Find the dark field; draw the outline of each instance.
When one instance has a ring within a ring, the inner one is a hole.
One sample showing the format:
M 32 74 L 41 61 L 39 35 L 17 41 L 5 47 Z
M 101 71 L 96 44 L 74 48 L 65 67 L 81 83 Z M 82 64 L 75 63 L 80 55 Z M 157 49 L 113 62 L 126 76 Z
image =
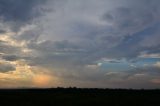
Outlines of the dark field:
M 54 89 L 13 89 L 7 90 L 1 89 L 0 92 L 0 106 L 60 106 L 58 105 L 67 106 L 91 106 L 95 105 L 100 106 L 106 105 L 105 106 L 153 106 L 160 106 L 160 90 L 133 90 L 113 89 L 87 89 L 67 88 L 68 89 L 60 88 L 56 88 Z

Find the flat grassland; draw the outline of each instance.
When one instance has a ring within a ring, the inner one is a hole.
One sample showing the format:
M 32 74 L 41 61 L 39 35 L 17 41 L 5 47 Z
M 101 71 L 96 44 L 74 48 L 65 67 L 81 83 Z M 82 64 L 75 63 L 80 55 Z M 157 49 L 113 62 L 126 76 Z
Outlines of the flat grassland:
M 1 89 L 0 92 L 0 106 L 91 106 L 95 105 L 100 106 L 160 106 L 160 90 L 146 90 L 118 89 L 92 89 L 72 88 L 51 88 L 49 89 Z

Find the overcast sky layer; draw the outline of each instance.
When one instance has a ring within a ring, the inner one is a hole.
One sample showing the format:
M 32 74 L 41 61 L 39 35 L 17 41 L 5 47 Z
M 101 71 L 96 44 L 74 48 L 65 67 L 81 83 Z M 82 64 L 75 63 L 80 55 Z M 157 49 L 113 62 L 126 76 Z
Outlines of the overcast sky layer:
M 116 88 L 143 88 L 147 89 L 154 88 L 160 88 L 160 13 L 159 0 L 0 0 L 0 87 L 3 88 L 32 87 L 59 87 L 57 86 L 68 87 L 72 86 L 81 87 Z

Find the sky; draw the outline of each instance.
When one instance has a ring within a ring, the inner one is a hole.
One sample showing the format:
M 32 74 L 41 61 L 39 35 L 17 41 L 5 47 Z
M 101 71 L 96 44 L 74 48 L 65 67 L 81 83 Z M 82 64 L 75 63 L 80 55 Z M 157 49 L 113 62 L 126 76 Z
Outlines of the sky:
M 151 89 L 160 88 L 160 13 L 159 0 L 0 0 L 0 88 L 21 88 L 40 87 L 44 88 L 51 87 L 69 87 L 92 88 L 120 88 Z

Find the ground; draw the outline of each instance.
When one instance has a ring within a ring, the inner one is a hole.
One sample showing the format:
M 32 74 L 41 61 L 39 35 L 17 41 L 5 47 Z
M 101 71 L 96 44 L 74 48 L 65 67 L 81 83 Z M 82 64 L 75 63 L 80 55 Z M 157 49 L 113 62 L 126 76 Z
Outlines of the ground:
M 101 106 L 105 105 L 106 106 L 133 106 L 156 106 L 160 105 L 160 90 L 131 90 L 119 89 L 89 89 L 69 88 L 52 88 L 50 89 L 1 89 L 0 92 L 0 106 L 49 106 L 62 106 L 60 105 L 67 106 L 90 106 L 94 105 Z

